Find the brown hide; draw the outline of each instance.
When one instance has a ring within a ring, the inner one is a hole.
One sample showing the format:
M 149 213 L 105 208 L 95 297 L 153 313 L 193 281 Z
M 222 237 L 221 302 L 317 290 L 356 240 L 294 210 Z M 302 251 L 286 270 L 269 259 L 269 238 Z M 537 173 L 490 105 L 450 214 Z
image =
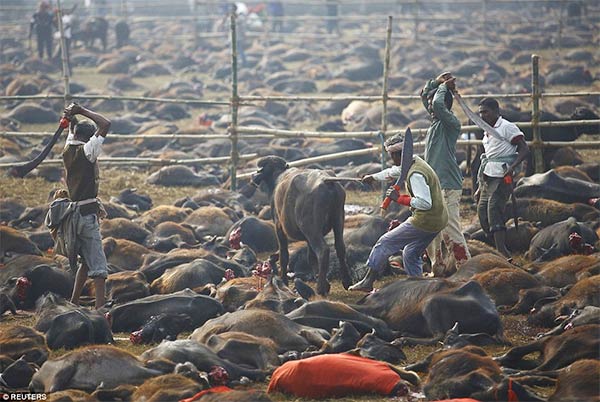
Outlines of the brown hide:
M 280 365 L 280 361 L 277 352 L 277 345 L 270 339 L 263 337 L 259 337 L 241 332 L 230 331 L 225 333 L 212 335 L 206 340 L 206 345 L 219 356 L 234 363 L 241 364 L 245 364 L 261 370 L 272 369 Z
M 590 182 L 593 182 L 589 175 L 580 169 L 573 166 L 559 166 L 561 167 L 554 168 L 555 172 L 560 176 L 566 178 L 573 178 Z
M 47 361 L 33 377 L 29 388 L 34 392 L 53 392 L 71 388 L 92 391 L 98 388 L 102 383 L 104 388 L 110 389 L 125 384 L 141 384 L 147 379 L 161 374 L 160 371 L 146 368 L 138 358 L 130 353 L 113 346 L 100 346 L 96 345 L 80 348 L 55 359 Z
M 506 258 L 495 254 L 481 254 L 471 258 L 462 265 L 460 267 L 456 273 L 449 278 L 450 280 L 457 281 L 466 281 L 470 279 L 476 274 L 488 271 L 497 268 L 517 268 L 508 262 L 507 262 Z
M 581 222 L 592 221 L 600 219 L 600 211 L 591 206 L 579 203 L 566 204 L 556 201 L 545 199 L 522 198 L 517 200 L 518 210 L 519 216 L 524 220 L 532 222 L 540 222 L 544 227 L 567 219 L 572 216 Z M 509 204 L 505 210 L 512 211 L 511 207 Z
M 106 219 L 102 221 L 100 226 L 101 234 L 103 238 L 111 237 L 130 240 L 140 244 L 142 244 L 144 240 L 151 233 L 140 225 L 125 218 L 115 218 L 113 219 Z
M 244 332 L 259 337 L 265 337 L 271 339 L 277 346 L 277 353 L 283 353 L 290 350 L 303 351 L 312 345 L 320 348 L 329 336 L 327 332 L 298 324 L 283 315 L 267 310 L 254 309 L 250 310 L 238 310 L 207 321 L 202 327 L 197 328 L 189 338 L 204 344 L 211 335 L 232 331 Z
M 245 309 L 260 308 L 271 310 L 282 314 L 286 314 L 298 307 L 296 301 L 298 299 L 298 295 L 285 285 L 282 280 L 277 277 L 272 276 L 257 296 L 253 299 L 247 302 L 244 306 Z
M 138 218 L 135 221 L 147 227 L 155 228 L 160 223 L 169 221 L 177 223 L 181 223 L 188 217 L 192 210 L 188 208 L 182 208 L 166 205 L 160 205 L 145 212 Z
M 245 278 L 235 278 L 218 287 L 216 293 L 215 298 L 223 304 L 225 311 L 232 312 L 236 310 L 247 302 L 253 299 L 259 292 L 257 289 L 265 283 L 265 279 L 257 277 L 249 277 Z
M 292 240 L 306 240 L 311 251 L 309 261 L 318 273 L 317 292 L 322 295 L 329 293 L 330 285 L 326 277 L 329 267 L 329 248 L 323 237 L 333 229 L 335 240 L 335 247 L 340 266 L 343 286 L 347 289 L 351 285 L 351 280 L 346 262 L 346 249 L 343 241 L 345 191 L 339 183 L 324 180 L 331 175 L 324 170 L 290 168 L 282 157 L 268 156 L 260 159 L 257 163 L 259 169 L 253 176 L 253 183 L 266 186 L 271 197 L 272 212 L 278 238 L 281 270 L 280 277 L 287 282 L 287 271 L 289 259 L 288 242 Z
M 138 271 L 132 271 L 128 272 L 120 272 L 108 275 L 106 282 L 106 291 L 108 300 L 112 300 L 116 303 L 122 303 L 139 299 L 150 295 L 149 285 L 144 275 Z M 86 282 L 86 288 L 87 292 L 91 297 L 95 297 L 95 290 L 92 279 Z
M 591 255 L 568 255 L 543 264 L 534 264 L 530 267 L 526 267 L 531 271 L 536 272 L 535 275 L 541 282 L 549 286 L 556 287 L 563 287 L 569 285 L 574 284 L 579 280 L 600 273 L 600 260 L 597 256 Z
M 100 400 L 98 398 L 83 391 L 70 389 L 71 390 L 66 390 L 52 393 L 47 395 L 46 402 L 97 402 Z
M 139 244 L 130 240 L 124 239 L 117 239 L 109 237 L 102 240 L 103 247 L 108 263 L 118 267 L 123 270 L 132 271 L 138 270 L 143 264 L 146 255 L 150 254 L 154 254 L 154 252 Z
M 522 346 L 518 346 L 511 349 L 504 355 L 497 358 L 496 361 L 504 367 L 523 369 L 534 369 L 538 372 L 543 371 L 548 371 L 560 369 L 582 359 L 600 359 L 600 325 L 585 325 L 570 329 L 559 335 L 546 337 Z M 526 356 L 536 352 L 540 353 L 538 358 L 533 360 L 525 359 Z
M 171 401 L 176 402 L 182 399 L 191 397 L 203 389 L 201 385 L 190 379 L 180 374 L 167 374 L 147 380 L 136 389 L 131 398 L 132 401 L 161 402 Z
M 557 385 L 553 394 L 549 397 L 548 402 L 579 401 L 583 401 L 596 402 L 600 401 L 600 396 L 598 391 L 600 390 L 600 362 L 597 360 L 584 359 L 573 363 L 559 374 Z
M 540 282 L 534 276 L 519 268 L 497 268 L 482 273 L 476 274 L 472 279 L 478 282 L 495 302 L 496 306 L 507 305 L 513 306 L 519 299 L 519 290 L 540 286 Z
M 0 260 L 4 259 L 5 253 L 23 254 L 32 255 L 42 255 L 42 254 L 38 247 L 23 234 L 17 230 L 8 226 L 0 225 Z
M 429 374 L 424 384 L 425 395 L 432 400 L 459 397 L 467 397 L 476 392 L 486 390 L 501 381 L 502 375 L 500 367 L 481 348 L 471 346 L 460 349 L 453 349 L 439 352 L 434 354 L 429 365 Z
M 3 329 L 0 333 L 0 355 L 5 355 L 13 359 L 18 359 L 24 355 L 27 361 L 40 365 L 48 359 L 49 351 L 43 334 L 37 331 L 32 328 L 18 325 L 14 325 Z
M 198 228 L 197 232 L 201 231 L 202 233 L 219 236 L 223 236 L 233 223 L 232 219 L 220 208 L 213 206 L 208 206 L 204 207 L 201 207 L 194 211 L 185 219 L 184 223 L 194 226 Z

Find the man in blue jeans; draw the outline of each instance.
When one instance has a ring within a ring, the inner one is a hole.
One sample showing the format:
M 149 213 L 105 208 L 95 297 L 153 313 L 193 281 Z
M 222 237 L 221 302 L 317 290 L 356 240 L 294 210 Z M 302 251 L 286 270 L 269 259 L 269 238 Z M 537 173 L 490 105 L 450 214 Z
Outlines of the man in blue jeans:
M 95 288 L 95 307 L 99 310 L 105 303 L 105 282 L 107 275 L 107 263 L 102 244 L 99 225 L 98 215 L 100 208 L 97 198 L 98 192 L 98 164 L 97 159 L 102 149 L 102 145 L 110 127 L 110 121 L 103 116 L 90 110 L 73 103 L 65 109 L 65 117 L 71 121 L 70 132 L 62 155 L 66 173 L 66 180 L 70 200 L 77 203 L 79 216 L 76 233 L 77 252 L 82 258 L 82 263 L 77 271 L 71 301 L 77 305 L 87 277 L 92 278 Z M 94 124 L 87 121 L 78 122 L 75 115 L 81 115 L 90 119 Z
M 448 215 L 439 180 L 432 168 L 421 158 L 411 155 L 412 163 L 407 173 L 406 186 L 409 194 L 399 194 L 392 186 L 387 194 L 394 202 L 411 207 L 412 216 L 395 228 L 380 237 L 371 251 L 367 262 L 368 270 L 364 278 L 359 282 L 349 288 L 349 290 L 364 291 L 372 291 L 374 282 L 387 265 L 390 256 L 402 250 L 404 271 L 410 276 L 422 276 L 422 263 L 421 256 L 427 247 L 436 236 L 448 223 Z M 386 141 L 385 147 L 395 165 L 376 174 L 363 176 L 362 182 L 369 184 L 378 181 L 389 181 L 400 177 L 404 137 L 400 134 Z

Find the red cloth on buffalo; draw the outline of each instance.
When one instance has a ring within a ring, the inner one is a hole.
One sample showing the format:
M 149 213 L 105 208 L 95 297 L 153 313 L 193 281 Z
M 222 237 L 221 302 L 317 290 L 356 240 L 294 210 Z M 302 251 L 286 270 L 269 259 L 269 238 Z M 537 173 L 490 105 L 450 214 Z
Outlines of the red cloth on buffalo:
M 191 402 L 196 401 L 206 394 L 215 393 L 221 393 L 233 391 L 234 390 L 226 386 L 216 386 L 199 392 L 192 397 L 180 400 L 180 402 Z
M 373 393 L 384 395 L 389 395 L 400 380 L 399 375 L 390 368 L 386 363 L 348 354 L 326 354 L 305 359 L 287 362 L 275 370 L 271 378 L 267 391 L 268 393 L 277 391 L 301 397 L 313 398 L 342 397 L 347 395 Z

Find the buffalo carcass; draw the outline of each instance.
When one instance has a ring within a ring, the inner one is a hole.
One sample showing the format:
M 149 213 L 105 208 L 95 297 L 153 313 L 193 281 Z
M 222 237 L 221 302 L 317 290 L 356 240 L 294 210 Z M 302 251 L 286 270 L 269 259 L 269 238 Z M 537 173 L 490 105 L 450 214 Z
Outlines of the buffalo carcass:
M 556 388 L 553 394 L 548 399 L 549 402 L 572 401 L 598 401 L 598 391 L 600 388 L 600 377 L 598 374 L 600 371 L 600 363 L 598 360 L 584 359 L 571 364 L 567 369 L 561 370 L 559 374 Z
M 532 325 L 550 327 L 554 326 L 557 318 L 565 315 L 569 315 L 576 309 L 580 309 L 589 306 L 593 306 L 600 307 L 600 292 L 597 291 L 600 287 L 600 276 L 596 275 L 591 277 L 583 279 L 578 282 L 562 297 L 558 300 L 549 304 L 543 305 L 538 311 L 537 309 L 528 316 L 527 321 Z
M 112 320 L 112 327 L 113 331 L 119 332 L 136 330 L 140 328 L 153 316 L 162 313 L 174 315 L 181 314 L 189 316 L 191 320 L 189 329 L 197 328 L 203 324 L 209 319 L 217 316 L 223 312 L 223 308 L 221 304 L 214 299 L 204 295 L 200 295 L 186 288 L 185 290 L 167 295 L 154 295 L 116 306 L 110 310 L 110 317 Z
M 48 358 L 49 352 L 44 336 L 37 331 L 27 326 L 14 325 L 3 329 L 0 333 L 0 355 L 4 355 L 14 359 L 17 359 L 23 356 L 26 361 L 41 365 Z
M 429 374 L 424 385 L 424 394 L 431 400 L 451 398 L 474 398 L 487 401 L 499 401 L 516 400 L 509 397 L 515 397 L 523 401 L 544 401 L 531 393 L 519 384 L 511 380 L 505 379 L 498 364 L 491 359 L 481 347 L 467 346 L 460 349 L 451 349 L 434 352 L 423 361 L 406 367 L 407 370 L 427 371 Z
M 193 340 L 190 339 L 186 340 L 164 341 L 157 346 L 144 352 L 139 358 L 145 360 L 166 359 L 176 363 L 184 363 L 189 361 L 200 370 L 209 372 L 215 366 L 223 367 L 229 375 L 231 380 L 236 380 L 243 376 L 258 381 L 264 379 L 266 373 L 261 370 L 251 369 L 245 367 L 231 362 L 218 356 L 208 347 Z
M 346 262 L 346 252 L 343 240 L 345 191 L 339 183 L 324 180 L 329 176 L 328 172 L 313 169 L 305 170 L 290 168 L 284 159 L 274 156 L 268 156 L 260 159 L 257 164 L 259 170 L 253 175 L 252 180 L 255 185 L 264 185 L 271 196 L 271 205 L 279 247 L 282 280 L 287 281 L 286 273 L 289 261 L 288 240 L 307 240 L 309 247 L 309 259 L 314 267 L 318 267 L 318 277 L 317 292 L 322 295 L 328 294 L 330 287 L 326 277 L 329 265 L 329 251 L 323 236 L 333 230 L 335 238 L 335 248 L 340 264 L 343 286 L 347 289 L 351 284 L 351 280 Z
M 52 293 L 49 293 L 39 298 L 36 304 L 36 315 L 38 318 L 34 329 L 44 332 L 46 337 L 46 342 L 51 349 L 65 348 L 70 349 L 85 344 L 89 344 L 110 343 L 114 342 L 110 328 L 108 323 L 104 316 L 98 312 L 77 306 L 67 301 Z
M 46 361 L 32 379 L 28 388 L 33 392 L 54 392 L 66 389 L 78 389 L 91 392 L 101 386 L 105 389 L 112 389 L 124 384 L 140 384 L 148 378 L 164 374 L 161 370 L 146 367 L 137 357 L 127 352 L 112 346 L 95 346 L 81 348 L 53 360 Z
M 304 351 L 312 345 L 320 348 L 330 336 L 327 331 L 298 324 L 285 316 L 268 310 L 252 309 L 248 310 L 240 310 L 226 314 L 208 321 L 201 327 L 196 329 L 189 338 L 205 344 L 211 335 L 225 333 L 230 331 L 243 332 L 259 337 L 269 338 L 276 343 L 278 353 L 283 353 L 291 350 L 298 351 Z
M 600 359 L 600 325 L 584 325 L 567 331 L 559 335 L 545 337 L 523 346 L 518 346 L 511 349 L 505 354 L 495 359 L 501 366 L 515 369 L 528 370 L 535 370 L 533 373 L 560 369 L 582 359 Z M 540 353 L 539 358 L 532 360 L 527 360 L 523 357 L 536 352 Z
M 461 285 L 444 279 L 407 278 L 389 284 L 378 291 L 367 296 L 353 307 L 360 312 L 380 318 L 386 322 L 390 328 L 399 332 L 403 336 L 393 342 L 397 344 L 434 344 L 442 339 L 448 330 L 458 321 L 461 333 L 486 333 L 493 336 L 497 342 L 505 343 L 502 325 L 494 303 L 477 282 L 471 281 Z
M 566 203 L 572 203 L 577 202 L 582 203 L 586 203 L 591 199 L 600 197 L 600 185 L 587 181 L 571 178 L 566 178 L 558 175 L 553 169 L 545 173 L 532 175 L 528 177 L 524 177 L 518 181 L 516 188 L 514 190 L 515 196 L 524 198 L 533 197 L 544 198 Z
M 556 223 L 543 229 L 535 235 L 531 241 L 528 256 L 531 260 L 542 261 L 548 261 L 564 255 L 573 254 L 591 253 L 594 252 L 594 245 L 598 240 L 598 236 L 590 226 L 582 222 L 578 222 L 573 216 L 564 221 Z

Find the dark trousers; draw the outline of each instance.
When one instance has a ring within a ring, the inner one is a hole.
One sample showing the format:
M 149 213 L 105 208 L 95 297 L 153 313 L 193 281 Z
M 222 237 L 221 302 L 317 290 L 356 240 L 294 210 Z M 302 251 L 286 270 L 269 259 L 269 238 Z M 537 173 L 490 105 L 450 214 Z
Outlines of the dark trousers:
M 487 233 L 492 233 L 501 230 L 506 230 L 505 221 L 505 213 L 506 205 L 510 196 L 510 185 L 504 183 L 503 178 L 495 178 L 484 175 L 483 182 L 478 183 L 481 187 L 480 193 L 480 197 L 477 210 L 480 223 L 483 230 Z
M 43 58 L 44 50 L 46 51 L 48 59 L 52 58 L 52 33 L 41 33 L 37 32 L 37 46 L 38 54 L 39 58 Z

